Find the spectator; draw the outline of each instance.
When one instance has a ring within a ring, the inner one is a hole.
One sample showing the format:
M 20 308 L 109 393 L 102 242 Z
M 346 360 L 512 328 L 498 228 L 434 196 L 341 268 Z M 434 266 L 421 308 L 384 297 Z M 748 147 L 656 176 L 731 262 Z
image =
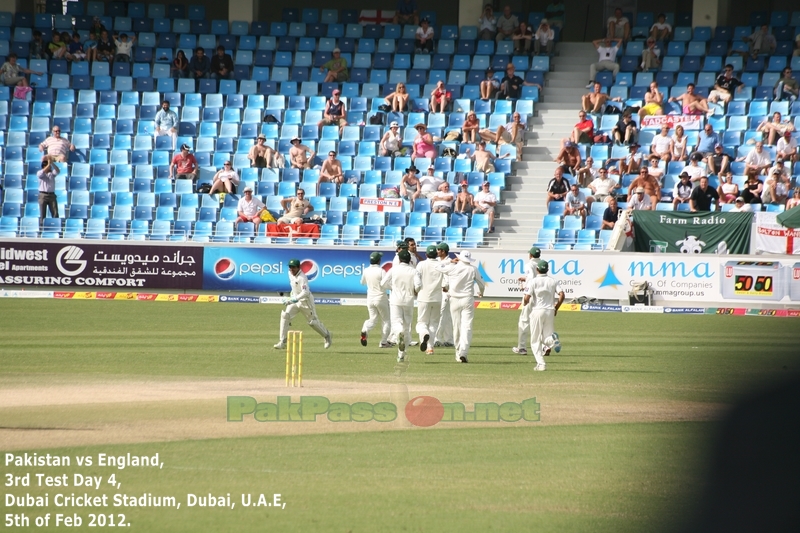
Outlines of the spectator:
M 574 175 L 578 175 L 581 165 L 581 154 L 576 145 L 573 141 L 567 140 L 563 145 L 562 149 L 553 160 Z
M 47 48 L 49 54 L 51 58 L 56 59 L 61 59 L 66 57 L 67 49 L 66 44 L 61 39 L 61 35 L 57 32 L 53 32 L 52 39 Z
M 647 168 L 640 168 L 638 177 L 632 181 L 629 187 L 630 191 L 636 190 L 643 188 L 646 194 L 650 199 L 652 205 L 655 206 L 660 201 L 661 193 L 661 186 L 657 179 L 648 172 Z M 633 198 L 633 194 L 629 192 L 628 201 L 630 202 Z
M 669 40 L 672 30 L 672 28 L 670 24 L 666 22 L 666 16 L 663 12 L 657 15 L 657 21 L 650 27 L 650 38 L 657 42 L 661 41 L 662 42 Z
M 531 41 L 533 40 L 533 31 L 523 20 L 514 31 L 512 35 L 512 40 L 514 44 L 514 53 L 528 55 L 530 54 Z
M 591 93 L 585 94 L 582 98 L 582 109 L 587 113 L 603 114 L 605 110 L 606 104 L 610 96 L 602 91 L 602 85 L 598 82 L 594 82 Z
M 724 153 L 724 146 L 716 143 L 714 153 L 708 156 L 705 161 L 709 175 L 719 174 L 720 175 L 725 174 L 729 169 L 731 157 Z M 738 193 L 733 196 L 734 200 Z
M 427 168 L 427 173 L 419 177 L 421 196 L 431 200 L 438 191 L 440 187 L 445 180 L 435 175 L 433 164 Z
M 102 22 L 98 16 L 94 16 L 91 24 L 89 30 L 91 35 L 92 31 L 96 36 L 100 36 L 106 29 Z
M 430 109 L 432 113 L 436 113 L 438 108 L 438 113 L 445 113 L 452 99 L 452 93 L 447 90 L 443 81 L 439 80 L 430 95 Z
M 386 96 L 384 99 L 385 104 L 390 107 L 392 112 L 397 113 L 404 113 L 407 109 L 409 94 L 407 93 L 405 84 L 401 82 L 396 84 L 395 91 Z
M 565 199 L 565 215 L 576 216 L 580 216 L 582 221 L 582 227 L 585 227 L 587 212 L 587 199 L 584 193 L 580 191 L 577 183 L 573 183 Z
M 558 2 L 552 1 L 545 9 L 545 14 L 546 20 L 548 20 L 551 27 L 556 28 L 563 29 L 564 22 L 565 8 L 563 2 Z
M 689 204 L 693 189 L 693 184 L 691 183 L 689 174 L 685 172 L 682 172 L 679 177 L 679 181 L 675 186 L 673 192 L 673 210 L 677 212 L 679 204 Z
M 312 208 L 309 200 L 305 196 L 305 190 L 299 187 L 295 197 L 291 197 L 285 198 L 280 202 L 284 212 L 283 216 L 277 219 L 277 224 L 292 224 L 301 223 L 304 216 L 311 212 Z
M 482 214 L 487 214 L 488 217 L 489 233 L 494 233 L 495 230 L 494 223 L 496 216 L 497 196 L 490 190 L 490 183 L 487 181 L 482 184 L 481 189 L 474 197 L 474 204 L 473 213 Z
M 651 70 L 657 71 L 660 68 L 661 62 L 660 58 L 661 54 L 661 49 L 657 46 L 656 41 L 651 37 L 646 41 L 646 45 L 642 52 L 642 61 L 640 65 L 643 72 L 647 72 Z
M 695 85 L 691 83 L 687 85 L 686 92 L 677 97 L 670 97 L 667 102 L 680 101 L 682 106 L 682 113 L 685 115 L 701 115 L 705 113 L 710 117 L 714 115 L 714 110 L 709 108 L 707 100 L 700 95 L 695 93 Z
M 452 212 L 452 209 L 455 197 L 454 193 L 450 190 L 449 182 L 442 182 L 438 190 L 432 197 L 432 212 L 437 213 L 444 213 L 448 214 Z
M 744 159 L 746 171 L 754 170 L 756 173 L 765 174 L 772 165 L 772 162 L 769 153 L 763 150 L 763 142 L 759 141 L 755 143 L 755 147 Z
M 335 82 L 342 83 L 349 81 L 349 72 L 346 58 L 341 57 L 341 52 L 339 48 L 334 48 L 332 52 L 332 59 L 323 64 L 320 68 L 320 72 L 328 71 L 324 80 L 325 83 L 331 83 Z
M 379 144 L 379 152 L 381 156 L 394 156 L 401 148 L 402 142 L 402 138 L 399 132 L 399 122 L 393 121 L 390 125 L 389 129 L 383 136 Z
M 481 130 L 479 134 L 482 140 L 486 142 L 492 142 L 497 145 L 506 144 L 511 144 L 515 146 L 517 151 L 517 159 L 521 159 L 522 147 L 524 140 L 525 125 L 521 121 L 521 116 L 519 112 L 514 112 L 512 116 L 512 121 L 504 125 L 499 126 L 495 134 L 488 129 Z
M 718 144 L 722 144 L 722 138 L 713 130 L 713 126 L 708 122 L 704 127 L 703 131 L 699 133 L 695 153 L 701 154 L 702 158 L 708 157 L 714 153 L 715 147 Z
M 551 56 L 553 52 L 555 34 L 554 30 L 550 27 L 548 19 L 542 19 L 539 26 L 534 35 L 534 55 L 538 56 L 544 47 L 545 56 Z
M 654 210 L 654 205 L 649 195 L 645 194 L 645 190 L 642 186 L 635 189 L 631 188 L 632 192 L 628 199 L 627 206 L 627 211 L 630 212 L 637 210 Z
M 639 110 L 640 124 L 643 124 L 644 117 L 649 116 L 658 116 L 664 114 L 663 108 L 664 98 L 664 94 L 659 89 L 657 82 L 654 81 L 650 83 L 648 92 L 645 93 L 644 98 L 644 106 Z
M 201 47 L 196 48 L 193 56 L 189 63 L 190 77 L 197 79 L 210 77 L 210 73 L 211 63 L 208 57 L 205 56 L 204 49 Z
M 776 83 L 774 90 L 775 101 L 781 101 L 785 99 L 789 101 L 791 105 L 797 99 L 800 92 L 800 87 L 797 82 L 792 76 L 792 71 L 790 67 L 786 67 L 782 72 L 782 76 Z
M 612 71 L 614 78 L 619 72 L 619 65 L 616 61 L 616 57 L 622 42 L 621 38 L 611 39 L 607 38 L 594 40 L 592 43 L 598 52 L 599 58 L 598 62 L 591 64 L 590 69 L 590 81 L 586 88 L 591 88 L 596 78 L 597 72 L 602 71 Z
M 408 25 L 407 24 L 419 25 L 419 18 L 416 0 L 398 0 L 393 21 L 394 24 Z
M 120 36 L 114 35 L 114 42 L 116 50 L 114 58 L 114 62 L 120 62 L 131 63 L 131 51 L 136 39 L 135 35 L 129 40 L 126 33 L 122 33 L 118 35 Z
M 744 198 L 740 196 L 735 199 L 735 203 L 734 207 L 729 212 L 753 212 L 751 204 L 745 203 Z M 788 201 L 787 204 L 788 207 Z
M 175 59 L 172 61 L 170 69 L 173 78 L 188 78 L 190 74 L 189 62 L 183 50 L 178 50 Z
M 516 75 L 513 63 L 509 63 L 506 67 L 506 74 L 500 82 L 500 88 L 497 94 L 497 99 L 517 99 L 521 97 L 522 88 L 525 83 L 523 79 Z
M 606 201 L 609 206 L 604 211 L 602 218 L 602 225 L 601 229 L 613 230 L 618 219 L 619 213 L 619 207 L 616 199 L 613 195 L 607 197 Z
M 733 203 L 739 196 L 739 189 L 737 184 L 732 181 L 733 176 L 730 170 L 723 173 L 719 173 L 723 176 L 723 181 L 719 186 L 717 190 L 720 201 L 720 204 Z
M 624 16 L 621 8 L 616 8 L 613 16 L 609 17 L 607 24 L 608 31 L 607 32 L 607 39 L 616 40 L 623 42 L 627 42 L 630 38 L 630 21 Z
M 14 86 L 29 87 L 30 85 L 29 80 L 22 74 L 31 74 L 42 75 L 42 72 L 34 71 L 20 66 L 17 62 L 17 56 L 15 52 L 10 52 L 7 57 L 5 62 L 0 67 L 0 79 L 5 86 Z
M 493 8 L 491 4 L 486 4 L 483 13 L 479 19 L 478 32 L 479 32 L 478 37 L 481 40 L 494 40 L 497 33 L 497 19 L 493 12 Z
M 459 191 L 456 197 L 454 208 L 454 213 L 468 214 L 472 212 L 475 206 L 474 196 L 468 191 L 468 181 L 462 181 L 460 185 Z
M 334 89 L 331 98 L 327 100 L 322 120 L 318 124 L 319 127 L 330 125 L 338 125 L 339 129 L 340 138 L 344 127 L 348 124 L 346 119 L 347 115 L 347 110 L 344 101 L 342 101 L 340 97 L 341 91 L 338 89 Z
M 468 147 L 465 153 L 472 159 L 475 161 L 475 171 L 488 174 L 496 171 L 493 162 L 497 158 L 490 152 L 485 149 L 486 143 L 481 139 L 476 145 L 476 149 L 475 153 L 471 155 L 469 153 L 470 151 Z M 508 154 L 503 155 L 499 158 L 507 157 Z
M 650 166 L 646 167 L 648 174 L 655 179 L 658 183 L 660 188 L 663 184 L 663 179 L 665 173 L 661 166 L 658 156 L 650 154 L 649 159 Z
M 651 155 L 656 155 L 661 161 L 669 162 L 673 153 L 673 141 L 669 136 L 669 126 L 665 124 L 661 127 L 659 134 L 654 136 L 650 148 Z
M 69 44 L 67 48 L 67 52 L 66 56 L 69 61 L 81 61 L 85 59 L 86 55 L 83 45 L 80 40 L 80 34 L 74 33 L 72 36 L 72 40 Z
M 94 31 L 90 31 L 88 39 L 84 41 L 83 46 L 87 56 L 87 60 L 91 62 L 97 60 L 97 44 L 98 46 L 97 36 Z
M 756 59 L 759 54 L 765 54 L 770 55 L 774 53 L 777 45 L 775 38 L 770 32 L 768 25 L 765 24 L 761 26 L 760 30 L 755 32 L 751 35 L 742 39 L 743 41 L 748 43 L 749 53 L 752 58 Z
M 480 126 L 480 122 L 475 112 L 473 111 L 469 111 L 462 126 L 462 142 L 471 143 L 475 143 Z
M 213 79 L 223 79 L 228 80 L 233 79 L 233 73 L 234 67 L 232 57 L 226 53 L 224 46 L 218 46 L 216 50 L 217 52 L 211 59 L 211 63 L 209 73 L 209 77 Z
M 683 171 L 689 174 L 692 182 L 696 182 L 700 180 L 699 179 L 708 175 L 703 167 L 699 166 L 699 162 L 703 161 L 703 157 L 700 153 L 694 152 L 689 160 L 689 164 L 684 167 Z
M 244 196 L 238 200 L 237 211 L 238 217 L 236 222 L 252 222 L 257 233 L 259 224 L 262 222 L 261 216 L 262 212 L 266 210 L 265 206 L 259 198 L 254 196 L 252 187 L 246 186 L 243 190 Z
M 240 182 L 240 178 L 237 172 L 232 167 L 232 163 L 229 161 L 225 161 L 223 167 L 223 169 L 219 170 L 214 176 L 212 180 L 212 186 L 209 192 L 210 195 L 218 191 L 220 192 L 235 193 L 236 188 Z
M 155 136 L 169 135 L 172 139 L 172 149 L 174 150 L 176 146 L 179 120 L 177 114 L 171 110 L 169 101 L 165 100 L 162 102 L 161 109 L 156 114 L 154 120 Z
M 32 33 L 32 39 L 29 44 L 30 59 L 47 59 L 47 53 L 45 43 L 43 42 L 42 35 L 41 31 L 35 29 Z
M 786 130 L 778 141 L 776 147 L 777 156 L 781 157 L 785 160 L 789 160 L 793 163 L 798 163 L 798 144 L 796 139 L 792 135 L 792 131 Z
M 594 161 L 592 157 L 588 156 L 583 164 L 581 164 L 577 170 L 576 175 L 576 181 L 581 188 L 589 187 L 589 184 L 598 177 L 599 173 L 597 168 L 594 168 Z
M 336 152 L 331 150 L 328 154 L 328 158 L 322 163 L 319 176 L 319 183 L 328 182 L 332 182 L 336 184 L 340 184 L 344 182 L 344 176 L 341 162 L 336 157 Z
M 411 156 L 412 162 L 419 157 L 424 157 L 433 160 L 437 154 L 432 135 L 427 130 L 426 124 L 419 123 L 414 126 L 414 128 L 418 133 L 413 142 L 413 150 Z
M 266 144 L 266 138 L 264 134 L 259 134 L 256 140 L 256 144 L 251 147 L 248 154 L 251 168 L 271 168 L 275 151 L 270 146 Z
M 726 104 L 732 100 L 735 91 L 740 90 L 743 85 L 740 80 L 733 76 L 734 67 L 730 64 L 726 64 L 723 73 L 718 76 L 712 91 L 709 93 L 708 102 L 712 103 L 716 103 L 720 100 Z
M 579 113 L 579 121 L 573 128 L 570 139 L 574 144 L 593 144 L 594 132 L 592 119 L 588 117 L 585 111 L 581 110 Z
M 775 165 L 770 168 L 768 174 L 770 176 L 774 175 L 779 173 L 782 179 L 789 181 L 790 177 L 790 171 L 788 167 L 784 165 L 784 160 L 780 157 L 776 159 Z
M 170 165 L 170 179 L 174 179 L 176 174 L 178 179 L 188 179 L 193 181 L 197 178 L 197 174 L 199 169 L 195 156 L 190 153 L 190 147 L 186 144 L 182 144 L 180 148 L 180 152 L 175 154 Z
M 434 31 L 432 27 L 430 27 L 430 22 L 427 18 L 423 18 L 420 22 L 420 24 L 415 33 L 415 53 L 423 53 L 432 54 L 434 49 L 433 39 L 434 37 Z
M 39 225 L 42 226 L 45 217 L 46 211 L 49 208 L 51 218 L 59 218 L 57 197 L 55 191 L 55 181 L 60 171 L 58 166 L 54 164 L 53 159 L 44 159 L 41 164 L 41 170 L 37 172 L 38 184 Z
M 719 196 L 716 190 L 708 185 L 708 178 L 704 176 L 700 180 L 699 186 L 694 189 L 690 198 L 690 212 L 711 211 L 712 204 L 717 204 L 714 210 L 718 210 L 719 206 Z
M 99 33 L 100 36 L 95 51 L 95 60 L 104 61 L 111 63 L 113 63 L 114 57 L 116 53 L 116 48 L 113 41 L 109 37 L 108 31 L 104 29 Z
M 289 151 L 290 159 L 290 168 L 305 169 L 313 168 L 314 158 L 315 160 L 316 152 L 307 146 L 302 144 L 300 139 L 295 137 L 290 142 L 292 146 Z
M 634 143 L 629 146 L 629 153 L 624 157 L 619 160 L 618 167 L 619 174 L 621 175 L 638 173 L 641 167 L 643 159 L 643 155 L 637 151 L 640 147 L 639 143 Z
M 608 171 L 604 168 L 599 168 L 597 177 L 588 185 L 592 192 L 593 201 L 598 202 L 607 201 L 608 197 L 613 198 L 615 190 L 622 187 L 608 176 Z
M 675 132 L 672 138 L 672 160 L 677 161 L 686 161 L 687 157 L 687 143 L 688 139 L 685 135 L 683 126 L 679 125 L 675 127 Z
M 563 178 L 563 168 L 558 165 L 554 171 L 554 176 L 549 182 L 546 190 L 547 195 L 546 205 L 549 211 L 549 203 L 553 201 L 563 202 L 569 190 L 569 182 Z
M 496 42 L 500 42 L 504 40 L 510 40 L 512 37 L 514 32 L 519 26 L 519 21 L 516 15 L 512 14 L 510 6 L 506 5 L 503 10 L 503 15 L 497 18 L 497 24 Z
M 480 92 L 482 100 L 489 100 L 493 98 L 500 88 L 500 82 L 494 77 L 494 73 L 492 69 L 488 68 L 485 74 L 485 79 L 480 82 Z
M 612 129 L 612 136 L 616 144 L 619 145 L 623 144 L 628 145 L 638 140 L 638 131 L 636 123 L 632 119 L 630 111 L 626 111 L 622 115 L 620 119 Z
M 786 205 L 786 210 L 791 209 L 800 206 L 800 187 L 795 187 L 793 191 L 793 197 L 787 200 Z
M 39 145 L 39 151 L 45 153 L 41 161 L 46 161 L 67 162 L 68 153 L 75 150 L 75 146 L 66 139 L 60 136 L 61 131 L 60 126 L 53 126 L 52 135 Z
M 783 136 L 787 132 L 791 133 L 795 130 L 794 126 L 789 119 L 782 121 L 780 112 L 775 112 L 772 116 L 772 120 L 765 118 L 759 125 L 756 130 L 757 132 L 761 132 L 766 139 L 766 145 L 775 146 L 779 138 Z
M 747 180 L 744 188 L 741 192 L 741 195 L 747 204 L 758 204 L 762 203 L 761 196 L 763 192 L 764 183 L 758 178 L 758 172 L 752 169 L 747 172 Z
M 417 175 L 418 169 L 412 164 L 411 166 L 405 169 L 405 173 L 401 179 L 399 193 L 401 197 L 406 198 L 412 203 L 420 197 L 421 193 L 421 183 Z

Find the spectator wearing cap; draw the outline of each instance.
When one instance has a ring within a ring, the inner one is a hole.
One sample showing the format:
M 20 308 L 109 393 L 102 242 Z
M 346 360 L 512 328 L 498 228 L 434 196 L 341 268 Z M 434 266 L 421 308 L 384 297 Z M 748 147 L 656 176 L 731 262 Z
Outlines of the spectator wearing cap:
M 785 160 L 788 160 L 792 163 L 798 163 L 798 145 L 797 140 L 792 136 L 792 132 L 787 130 L 776 143 L 776 150 L 777 156 L 781 157 Z
M 336 157 L 336 151 L 330 151 L 326 160 L 322 164 L 319 176 L 319 183 L 330 182 L 337 184 L 341 184 L 344 180 L 344 176 L 341 162 Z
M 195 49 L 192 58 L 189 63 L 189 67 L 190 77 L 195 79 L 208 78 L 210 74 L 211 63 L 209 58 L 205 54 L 204 48 L 200 47 Z
M 254 196 L 252 187 L 246 186 L 244 189 L 244 196 L 238 201 L 237 210 L 238 217 L 236 222 L 253 222 L 256 232 L 261 221 L 261 214 L 266 208 L 264 204 L 258 197 Z
M 466 118 L 462 126 L 462 142 L 469 143 L 475 143 L 480 127 L 480 122 L 475 112 L 471 110 L 467 114 Z
M 170 101 L 164 100 L 161 105 L 161 109 L 156 114 L 154 118 L 154 127 L 156 136 L 169 135 L 172 139 L 173 142 L 172 149 L 175 150 L 177 141 L 177 129 L 179 121 L 176 113 L 170 109 Z
M 533 37 L 534 56 L 539 56 L 544 48 L 544 54 L 551 57 L 553 50 L 555 33 L 553 29 L 550 27 L 548 19 L 542 19 Z
M 190 151 L 190 147 L 186 144 L 182 144 L 180 148 L 180 152 L 175 154 L 170 165 L 170 179 L 188 179 L 193 181 L 197 178 L 198 164 L 194 155 Z
M 627 209 L 629 212 L 637 210 L 653 210 L 654 208 L 653 204 L 649 195 L 646 194 L 644 187 L 639 187 L 635 189 L 630 189 L 633 191 L 630 196 L 627 203 Z
M 470 154 L 470 149 L 466 148 L 464 153 L 470 158 L 475 161 L 475 172 L 482 172 L 486 174 L 495 172 L 494 160 L 509 157 L 508 153 L 498 157 L 486 150 L 486 145 L 485 141 L 481 140 L 476 145 L 476 150 L 474 154 Z
M 690 211 L 695 212 L 712 211 L 712 205 L 716 204 L 715 210 L 719 210 L 719 196 L 716 190 L 709 186 L 708 178 L 704 176 L 700 179 L 699 186 L 695 187 L 690 198 Z
M 723 144 L 716 144 L 714 148 L 714 153 L 708 156 L 705 160 L 709 176 L 717 174 L 722 175 L 729 169 L 731 157 L 725 153 Z
M 474 196 L 468 191 L 468 182 L 465 180 L 460 183 L 459 190 L 456 196 L 454 207 L 454 213 L 467 214 L 471 213 L 475 207 Z
M 339 135 L 341 138 L 342 130 L 347 124 L 347 112 L 345 104 L 340 97 L 341 92 L 338 88 L 332 91 L 332 97 L 327 100 L 322 120 L 318 124 L 319 127 L 330 125 L 339 125 Z
M 263 134 L 259 134 L 256 140 L 256 144 L 252 146 L 248 154 L 248 158 L 250 161 L 250 166 L 254 168 L 271 168 L 274 154 L 274 150 L 270 146 L 266 144 L 266 138 Z
M 754 170 L 758 173 L 763 174 L 767 174 L 769 169 L 772 165 L 771 157 L 768 152 L 763 149 L 763 141 L 756 141 L 754 149 L 750 151 L 748 155 L 744 159 L 746 171 Z
M 423 18 L 420 23 L 415 33 L 415 53 L 425 53 L 429 54 L 433 53 L 434 46 L 433 45 L 434 31 L 432 27 L 430 27 L 430 22 L 427 18 Z
M 292 146 L 289 151 L 291 168 L 304 169 L 312 168 L 316 152 L 307 146 L 302 144 L 300 139 L 295 137 L 290 141 Z
M 570 140 L 566 140 L 563 144 L 562 148 L 553 161 L 564 166 L 566 170 L 576 176 L 581 167 L 582 158 L 579 150 L 574 142 Z
M 547 198 L 546 202 L 549 210 L 549 202 L 554 201 L 563 202 L 569 190 L 569 183 L 563 176 L 563 168 L 558 165 L 554 171 L 554 176 L 549 182 L 546 190 L 547 194 Z
M 411 156 L 412 162 L 416 160 L 419 157 L 423 157 L 431 159 L 435 158 L 437 154 L 432 135 L 427 130 L 426 124 L 419 123 L 414 126 L 414 129 L 418 132 L 413 141 L 413 148 Z
M 629 154 L 620 160 L 618 165 L 619 175 L 630 174 L 634 174 L 638 173 L 641 167 L 643 159 L 643 155 L 638 152 L 640 145 L 634 142 L 633 144 L 629 145 Z
M 398 0 L 393 21 L 394 24 L 408 24 L 419 25 L 420 21 L 419 20 L 418 10 L 416 0 Z
M 739 197 L 739 189 L 737 184 L 733 182 L 732 177 L 733 178 L 731 171 L 729 169 L 724 173 L 719 173 L 722 177 L 722 182 L 717 189 L 720 200 L 720 204 L 733 203 L 736 198 Z
M 689 173 L 683 172 L 679 175 L 679 180 L 676 184 L 673 191 L 673 210 L 677 212 L 679 204 L 688 204 L 693 190 L 693 184 L 691 183 Z
M 781 160 L 770 170 L 769 176 L 765 182 L 762 194 L 762 202 L 765 204 L 784 205 L 787 200 L 791 186 L 788 170 L 784 166 Z
M 281 202 L 281 205 L 284 210 L 284 215 L 275 221 L 280 224 L 293 224 L 302 222 L 303 217 L 313 210 L 309 200 L 305 197 L 305 193 L 304 189 L 298 189 L 295 197 L 284 198 Z
M 765 118 L 759 125 L 755 131 L 760 132 L 766 137 L 766 144 L 771 146 L 776 144 L 779 138 L 780 138 L 787 132 L 793 132 L 795 128 L 790 120 L 783 121 L 780 112 L 774 112 L 771 119 Z
M 435 170 L 433 166 L 430 166 L 425 174 L 419 177 L 421 197 L 432 199 L 439 190 L 440 186 L 446 181 L 440 177 L 435 175 Z
M 233 79 L 233 73 L 234 67 L 231 55 L 226 53 L 225 47 L 220 45 L 216 48 L 217 53 L 211 58 L 210 73 L 210 77 L 213 79 L 224 79 L 228 80 Z
M 234 193 L 236 188 L 240 182 L 240 178 L 237 172 L 233 169 L 231 161 L 227 161 L 223 163 L 223 168 L 214 175 L 211 188 L 208 194 L 213 194 L 216 192 L 221 192 Z
M 730 211 L 733 212 L 753 212 L 751 204 L 745 203 L 744 198 L 740 196 L 735 199 L 734 206 Z M 795 196 L 798 197 L 798 201 L 800 201 L 800 189 L 795 189 Z M 787 203 L 787 210 L 788 208 L 788 201 Z
M 331 83 L 335 82 L 342 83 L 349 81 L 349 73 L 346 58 L 341 57 L 341 52 L 339 48 L 334 48 L 332 52 L 332 59 L 325 63 L 320 68 L 320 72 L 328 71 L 323 83 Z
M 513 14 L 509 5 L 503 7 L 503 14 L 497 18 L 497 23 L 496 25 L 497 31 L 495 39 L 498 43 L 504 40 L 508 40 L 512 39 L 513 33 L 519 26 L 519 21 L 517 16 Z
M 475 195 L 473 213 L 481 214 L 485 214 L 488 216 L 489 228 L 489 233 L 493 233 L 495 231 L 494 224 L 496 213 L 497 198 L 490 188 L 490 183 L 487 181 L 482 183 L 480 191 Z
M 647 168 L 640 168 L 638 177 L 632 181 L 629 187 L 630 191 L 638 190 L 640 187 L 644 189 L 653 206 L 659 202 L 661 195 L 661 186 L 657 179 L 648 172 Z M 634 195 L 629 193 L 628 201 L 630 202 Z
M 399 131 L 399 123 L 395 121 L 391 122 L 388 130 L 384 134 L 379 143 L 379 152 L 381 156 L 394 156 L 401 150 L 402 144 L 402 138 Z
M 397 113 L 403 113 L 407 111 L 407 105 L 409 97 L 409 93 L 407 91 L 405 83 L 401 82 L 397 82 L 395 90 L 384 98 L 385 105 L 390 106 L 392 112 Z
M 401 197 L 407 198 L 409 201 L 413 202 L 420 197 L 421 191 L 421 184 L 418 175 L 418 169 L 412 164 L 411 166 L 405 169 L 405 173 L 401 179 L 399 192 Z

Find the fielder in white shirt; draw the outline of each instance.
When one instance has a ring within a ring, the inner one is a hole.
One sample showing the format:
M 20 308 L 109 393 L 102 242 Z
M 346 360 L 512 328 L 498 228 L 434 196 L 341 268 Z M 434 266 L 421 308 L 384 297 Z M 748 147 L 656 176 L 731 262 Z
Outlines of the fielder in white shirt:
M 397 339 L 398 351 L 397 362 L 406 362 L 406 345 L 411 338 L 411 333 L 415 298 L 422 286 L 419 274 L 410 264 L 411 256 L 408 250 L 403 249 L 398 253 L 399 259 L 399 264 L 391 269 L 384 278 L 383 288 L 391 288 L 390 305 L 390 310 L 392 326 L 392 333 Z
M 454 347 L 453 327 L 450 309 L 450 297 L 447 292 L 443 292 L 439 323 L 434 340 L 434 346 L 439 347 Z M 448 264 L 452 261 L 449 256 L 449 245 L 444 242 L 437 244 L 438 262 Z
M 382 257 L 382 253 L 373 251 L 370 255 L 370 266 L 364 269 L 361 278 L 361 284 L 367 286 L 367 299 L 368 319 L 363 323 L 360 342 L 362 346 L 367 346 L 367 334 L 376 324 L 380 316 L 382 333 L 380 347 L 387 348 L 391 346 L 388 340 L 390 332 L 391 323 L 389 303 L 389 298 L 383 285 L 383 280 L 386 275 L 380 264 Z
M 545 371 L 545 362 L 543 356 L 548 355 L 552 349 L 557 353 L 561 351 L 561 346 L 558 334 L 554 332 L 554 317 L 565 299 L 565 294 L 558 281 L 548 276 L 549 264 L 541 260 L 536 268 L 537 274 L 530 283 L 525 298 L 525 304 L 531 306 L 530 322 L 531 326 L 531 348 L 537 363 L 534 371 Z
M 283 300 L 284 309 L 281 314 L 280 323 L 280 341 L 274 345 L 275 350 L 286 348 L 286 341 L 291 321 L 299 312 L 304 315 L 310 327 L 324 338 L 324 348 L 329 348 L 332 342 L 332 335 L 316 316 L 314 298 L 309 288 L 307 278 L 300 268 L 300 261 L 292 258 L 288 263 L 290 284 L 291 288 L 290 297 Z
M 529 251 L 529 259 L 526 264 L 524 273 L 522 277 L 518 278 L 518 281 L 523 284 L 523 300 L 520 307 L 520 315 L 518 321 L 518 342 L 516 346 L 512 348 L 513 353 L 524 355 L 528 353 L 526 347 L 530 338 L 530 314 L 531 306 L 526 304 L 524 294 L 526 294 L 531 282 L 536 274 L 536 268 L 542 251 L 537 247 L 532 247 Z
M 443 264 L 438 267 L 445 273 L 444 285 L 450 297 L 450 308 L 453 325 L 456 352 L 455 357 L 457 362 L 467 363 L 472 336 L 472 324 L 474 316 L 474 285 L 478 286 L 479 297 L 481 297 L 485 288 L 485 282 L 473 263 L 473 259 L 469 251 L 463 251 L 458 255 L 456 260 L 448 264 Z
M 416 269 L 420 275 L 422 287 L 417 297 L 417 317 L 416 330 L 420 340 L 420 350 L 429 355 L 434 353 L 433 347 L 435 335 L 440 322 L 443 295 L 442 288 L 444 274 L 436 268 L 441 264 L 437 260 L 437 246 L 429 245 L 426 250 L 427 260 L 419 262 Z

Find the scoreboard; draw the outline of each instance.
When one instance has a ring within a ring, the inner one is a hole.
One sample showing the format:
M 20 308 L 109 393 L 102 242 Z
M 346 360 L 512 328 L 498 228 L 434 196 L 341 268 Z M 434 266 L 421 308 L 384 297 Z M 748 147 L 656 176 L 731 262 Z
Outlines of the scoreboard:
M 739 298 L 762 301 L 779 301 L 787 294 L 788 290 L 785 272 L 791 269 L 782 267 L 781 262 L 765 261 L 729 261 L 724 265 L 722 280 L 722 296 L 726 298 L 735 299 Z M 800 279 L 794 282 L 800 284 Z M 791 270 L 799 270 L 795 268 Z

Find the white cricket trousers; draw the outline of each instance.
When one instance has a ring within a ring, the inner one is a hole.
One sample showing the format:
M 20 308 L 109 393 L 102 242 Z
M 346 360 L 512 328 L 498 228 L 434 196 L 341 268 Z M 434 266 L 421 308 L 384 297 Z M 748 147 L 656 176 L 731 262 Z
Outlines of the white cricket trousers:
M 554 309 L 532 309 L 530 315 L 531 341 L 531 349 L 538 364 L 544 365 L 545 361 L 543 355 L 547 348 L 552 348 L 554 343 L 552 336 L 554 329 Z
M 429 346 L 433 347 L 438 326 L 440 322 L 442 305 L 440 301 L 434 302 L 421 302 L 417 301 L 417 314 L 416 331 L 419 337 L 419 342 L 422 343 L 425 335 L 429 335 Z
M 392 335 L 398 344 L 398 355 L 403 356 L 406 352 L 399 349 L 399 334 L 403 332 L 406 346 L 411 342 L 411 333 L 414 307 L 413 303 L 410 305 L 391 305 L 391 313 Z
M 368 314 L 368 318 L 363 324 L 361 331 L 368 332 L 375 327 L 378 318 L 380 318 L 382 327 L 381 330 L 382 332 L 381 343 L 386 343 L 390 334 L 391 324 L 390 308 L 388 298 L 382 298 L 378 299 L 368 299 L 367 304 Z
M 472 326 L 474 315 L 474 297 L 470 296 L 466 297 L 450 297 L 450 312 L 452 320 L 456 362 L 461 356 L 468 357 L 472 336 Z

